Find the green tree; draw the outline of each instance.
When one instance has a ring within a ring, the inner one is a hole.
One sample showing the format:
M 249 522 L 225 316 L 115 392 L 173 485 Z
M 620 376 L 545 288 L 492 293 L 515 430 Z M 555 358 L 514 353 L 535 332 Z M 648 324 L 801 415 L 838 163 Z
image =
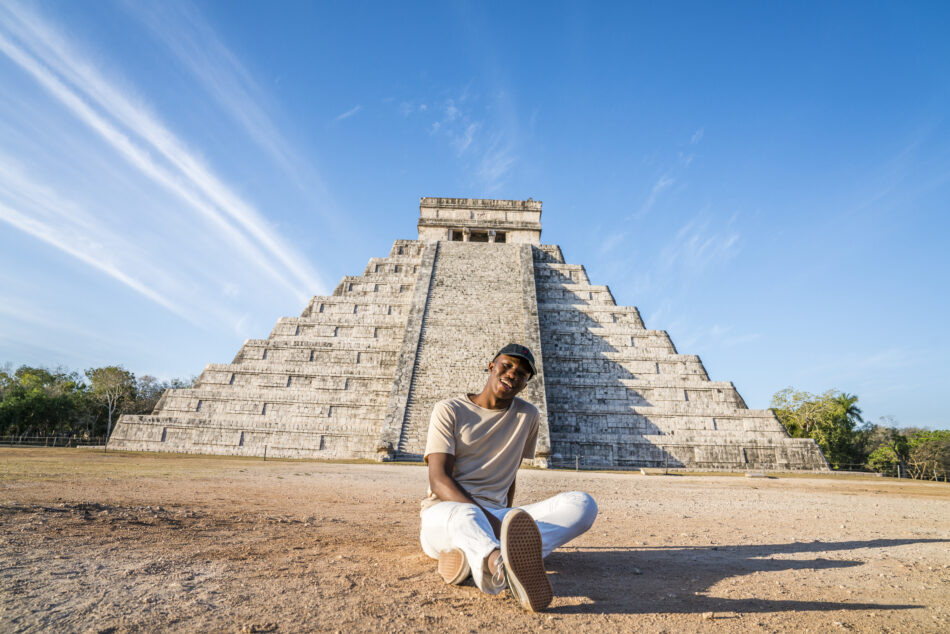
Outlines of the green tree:
M 86 419 L 86 409 L 83 404 L 85 385 L 77 374 L 60 369 L 54 370 L 23 365 L 11 374 L 7 368 L 0 372 L 0 434 L 25 436 L 32 435 L 45 436 L 59 434 L 76 433 L 83 425 Z
M 946 479 L 950 469 L 950 430 L 919 430 L 911 433 L 907 439 L 908 449 L 908 470 L 912 478 L 933 480 Z
M 861 411 L 857 406 L 858 397 L 834 390 L 830 390 L 820 395 L 795 390 L 790 387 L 776 393 L 772 398 L 771 406 L 776 416 L 792 437 L 814 438 L 832 467 L 837 469 L 864 462 L 864 456 L 860 454 L 859 445 L 861 430 L 858 425 L 863 422 Z
M 147 374 L 137 378 L 119 365 L 88 369 L 85 375 L 59 368 L 52 370 L 40 367 L 21 366 L 14 371 L 10 364 L 0 364 L 0 435 L 36 436 L 63 435 L 76 435 L 89 437 L 104 433 L 110 434 L 115 415 L 121 412 L 150 414 L 161 396 L 168 388 L 192 387 L 196 378 L 161 381 Z
M 898 469 L 900 461 L 896 453 L 891 447 L 881 446 L 870 453 L 867 460 L 867 467 L 876 472 L 892 475 L 896 475 L 899 473 Z
M 867 467 L 874 471 L 908 477 L 907 460 L 909 456 L 909 449 L 908 440 L 905 432 L 897 427 L 897 421 L 892 415 L 879 418 L 879 423 L 870 426 L 864 436 L 863 449 L 867 457 Z
M 858 424 L 863 424 L 862 410 L 856 406 L 859 399 L 856 395 L 851 395 L 842 392 L 835 395 L 832 399 L 834 403 L 838 408 L 838 415 L 847 418 L 851 423 L 852 427 L 857 427 Z
M 196 380 L 196 376 L 186 380 L 177 378 L 165 381 L 161 381 L 150 375 L 144 375 L 135 379 L 135 387 L 132 399 L 127 401 L 123 411 L 128 413 L 139 414 L 151 414 L 160 399 L 167 389 L 171 389 L 192 387 Z
M 132 373 L 120 366 L 108 366 L 99 368 L 89 368 L 85 373 L 90 382 L 92 395 L 106 406 L 107 418 L 106 443 L 111 435 L 111 430 L 113 417 L 123 403 L 132 399 L 135 392 L 135 378 Z
M 128 413 L 141 414 L 150 414 L 166 388 L 166 384 L 161 382 L 153 376 L 149 375 L 145 375 L 136 378 L 134 394 L 134 398 L 127 408 Z

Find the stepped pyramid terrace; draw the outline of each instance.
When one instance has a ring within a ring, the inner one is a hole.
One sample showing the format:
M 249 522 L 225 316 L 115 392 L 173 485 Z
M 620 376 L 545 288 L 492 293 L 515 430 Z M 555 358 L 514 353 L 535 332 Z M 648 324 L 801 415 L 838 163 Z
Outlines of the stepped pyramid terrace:
M 829 466 L 813 440 L 791 438 L 770 410 L 749 410 L 731 382 L 711 381 L 697 355 L 679 354 L 665 330 L 647 330 L 636 307 L 616 305 L 609 287 L 590 283 L 583 265 L 566 263 L 559 245 L 541 245 L 541 201 L 421 198 L 417 240 L 395 240 L 388 256 L 371 259 L 361 275 L 344 277 L 331 296 L 314 296 L 299 317 L 280 317 L 267 339 L 247 340 L 231 362 L 208 364 L 192 388 L 167 390 L 150 416 L 122 416 L 108 444 L 116 449 L 300 458 L 369 458 L 381 460 L 420 460 L 430 413 L 435 401 L 483 388 L 487 363 L 500 347 L 514 341 L 534 351 L 538 372 L 521 395 L 542 411 L 535 465 L 555 467 L 823 470 Z

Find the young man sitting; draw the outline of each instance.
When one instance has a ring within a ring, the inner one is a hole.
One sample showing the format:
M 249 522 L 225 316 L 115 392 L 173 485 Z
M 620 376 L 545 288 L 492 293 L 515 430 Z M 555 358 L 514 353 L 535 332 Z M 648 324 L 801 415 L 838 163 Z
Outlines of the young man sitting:
M 589 529 L 597 516 L 597 505 L 588 494 L 577 491 L 560 494 L 543 501 L 513 508 L 517 471 L 523 458 L 534 458 L 540 416 L 536 407 L 517 397 L 535 373 L 534 355 L 524 346 L 509 343 L 488 364 L 489 377 L 481 393 L 463 395 L 436 403 L 431 416 L 424 458 L 428 465 L 429 490 L 421 515 L 421 545 L 428 556 L 438 560 L 439 575 L 449 584 L 460 584 L 471 574 L 478 588 L 488 594 L 499 594 L 507 585 L 523 608 L 537 612 L 548 606 L 554 596 L 544 568 L 543 557 Z

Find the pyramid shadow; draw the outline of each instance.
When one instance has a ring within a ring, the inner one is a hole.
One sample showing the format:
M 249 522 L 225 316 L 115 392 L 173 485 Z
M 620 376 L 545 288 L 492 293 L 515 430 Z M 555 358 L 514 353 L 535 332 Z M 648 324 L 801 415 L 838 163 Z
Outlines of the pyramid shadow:
M 876 539 L 863 541 L 820 542 L 738 546 L 664 548 L 626 547 L 591 548 L 553 553 L 546 562 L 556 594 L 563 597 L 584 597 L 589 601 L 579 604 L 554 607 L 550 611 L 557 614 L 619 614 L 731 612 L 744 613 L 855 610 L 900 610 L 924 607 L 916 604 L 895 604 L 883 603 L 714 597 L 704 595 L 722 580 L 760 572 L 819 570 L 854 568 L 864 565 L 865 561 L 818 558 L 810 559 L 773 559 L 774 555 L 810 554 L 867 548 L 883 548 L 914 544 L 950 542 L 946 539 Z
M 559 334 L 549 320 L 541 319 L 542 352 L 545 360 L 546 397 L 552 446 L 551 466 L 565 468 L 581 467 L 594 468 L 684 467 L 683 463 L 675 456 L 645 437 L 664 433 L 648 417 L 631 411 L 622 413 L 608 410 L 621 401 L 623 410 L 636 406 L 649 407 L 654 405 L 644 394 L 624 384 L 623 380 L 635 380 L 641 377 L 608 357 L 608 353 L 620 353 L 618 349 L 604 339 L 589 333 L 590 328 L 604 328 L 603 324 L 573 304 L 559 303 L 556 308 L 559 322 L 580 327 L 562 347 L 558 341 Z M 549 287 L 546 292 L 570 292 L 568 286 L 578 282 L 557 269 L 549 268 L 544 281 Z M 595 358 L 573 362 L 564 359 L 563 349 L 577 348 L 578 339 L 599 347 Z M 618 451 L 617 442 L 595 442 L 579 439 L 588 434 L 610 437 L 623 436 L 624 451 Z M 558 389 L 561 383 L 585 384 L 597 387 Z M 536 264 L 555 261 L 536 253 Z M 590 412 L 590 406 L 605 408 L 602 412 Z M 539 318 L 545 309 L 539 305 Z M 549 363 L 548 359 L 558 359 L 558 363 Z M 576 405 L 583 399 L 584 405 Z

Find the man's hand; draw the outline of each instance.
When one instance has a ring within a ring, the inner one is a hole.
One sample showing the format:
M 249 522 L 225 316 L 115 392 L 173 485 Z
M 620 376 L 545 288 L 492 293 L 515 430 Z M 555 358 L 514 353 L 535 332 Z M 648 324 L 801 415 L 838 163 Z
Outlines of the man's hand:
M 455 459 L 454 455 L 442 453 L 433 453 L 428 455 L 428 467 L 429 487 L 432 493 L 442 501 L 450 501 L 473 504 L 482 510 L 492 528 L 496 538 L 500 538 L 501 530 L 501 521 L 486 510 L 463 489 L 453 477 Z

